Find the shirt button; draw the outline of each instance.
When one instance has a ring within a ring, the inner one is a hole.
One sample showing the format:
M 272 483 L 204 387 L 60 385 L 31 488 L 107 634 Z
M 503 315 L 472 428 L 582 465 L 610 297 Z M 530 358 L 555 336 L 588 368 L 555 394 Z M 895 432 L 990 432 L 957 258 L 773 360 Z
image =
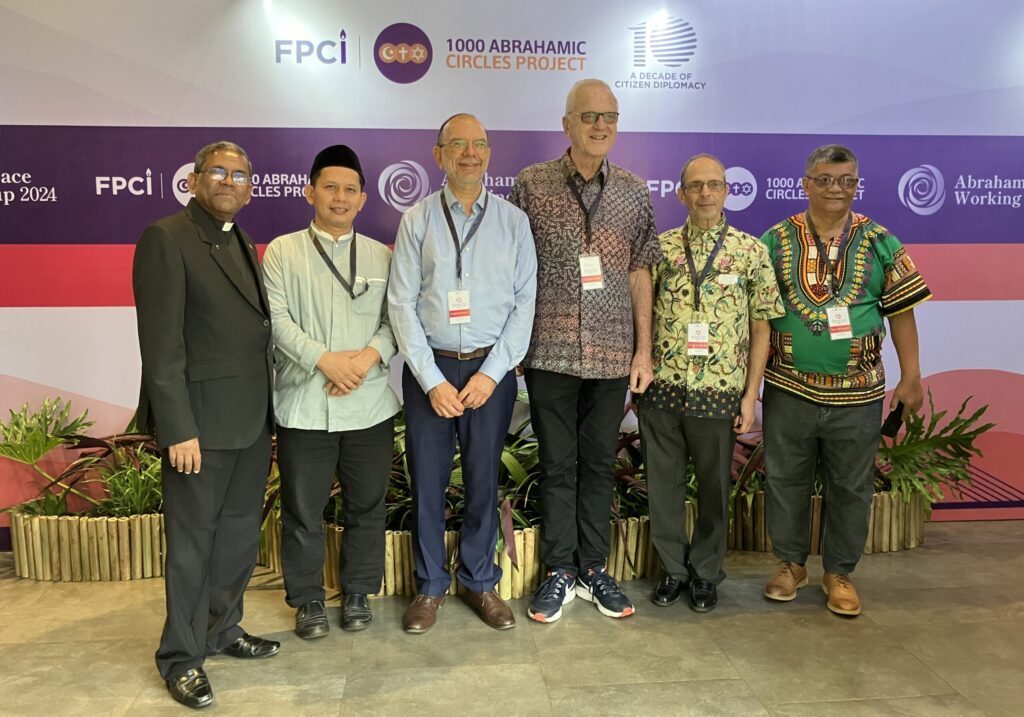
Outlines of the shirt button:
M 263 322 L 263 326 L 266 327 L 270 325 L 270 321 L 265 319 Z

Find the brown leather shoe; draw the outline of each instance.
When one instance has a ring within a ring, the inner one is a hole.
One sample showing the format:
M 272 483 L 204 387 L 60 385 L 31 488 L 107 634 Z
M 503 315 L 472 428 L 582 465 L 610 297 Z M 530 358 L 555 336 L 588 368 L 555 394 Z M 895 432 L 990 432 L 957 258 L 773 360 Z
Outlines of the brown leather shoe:
M 481 593 L 468 591 L 463 594 L 463 599 L 480 617 L 486 624 L 496 629 L 506 629 L 515 627 L 515 619 L 511 607 L 493 590 Z
M 404 612 L 403 627 L 406 632 L 416 634 L 423 633 L 430 629 L 435 623 L 438 609 L 443 605 L 445 600 L 445 596 L 433 596 L 417 594 Z
M 780 561 L 775 575 L 767 583 L 763 592 L 764 597 L 777 601 L 791 601 L 796 597 L 798 588 L 808 585 L 808 580 L 806 567 L 786 561 Z
M 837 614 L 847 616 L 858 616 L 861 612 L 861 607 L 859 597 L 850 579 L 850 575 L 826 572 L 823 577 L 822 584 L 822 589 L 828 597 L 827 606 L 830 611 Z

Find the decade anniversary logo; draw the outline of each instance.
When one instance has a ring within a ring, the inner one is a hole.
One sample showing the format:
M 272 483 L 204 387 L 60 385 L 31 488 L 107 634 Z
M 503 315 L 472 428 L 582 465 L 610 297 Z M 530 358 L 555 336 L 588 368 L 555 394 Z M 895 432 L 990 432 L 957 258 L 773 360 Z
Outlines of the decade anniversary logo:
M 667 90 L 704 90 L 708 84 L 701 80 L 692 72 L 677 70 L 693 60 L 698 49 L 698 35 L 692 24 L 684 19 L 673 17 L 663 11 L 654 17 L 626 28 L 632 35 L 632 71 L 627 78 L 615 80 L 613 84 L 615 89 Z

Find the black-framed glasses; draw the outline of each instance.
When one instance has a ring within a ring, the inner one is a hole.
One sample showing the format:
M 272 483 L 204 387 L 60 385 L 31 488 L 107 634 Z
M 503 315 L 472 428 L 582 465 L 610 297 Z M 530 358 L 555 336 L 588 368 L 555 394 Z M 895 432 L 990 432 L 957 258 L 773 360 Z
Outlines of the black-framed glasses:
M 216 166 L 201 170 L 201 173 L 205 174 L 213 180 L 219 182 L 224 182 L 230 174 L 233 183 L 237 185 L 246 185 L 250 182 L 250 178 L 249 174 L 241 170 L 237 170 L 229 173 L 224 167 Z
M 698 194 L 703 191 L 705 186 L 713 192 L 721 192 L 727 187 L 726 182 L 721 180 L 699 181 L 694 180 L 683 185 L 685 191 L 692 194 Z
M 859 177 L 851 175 L 844 175 L 839 178 L 826 174 L 814 177 L 810 176 L 805 176 L 806 179 L 812 182 L 817 186 L 822 188 L 826 188 L 830 187 L 834 184 L 838 184 L 843 189 L 851 189 L 859 185 Z
M 471 144 L 477 152 L 483 152 L 491 149 L 491 144 L 488 140 L 480 139 L 471 141 L 464 139 L 455 139 L 443 144 L 439 144 L 438 147 L 445 148 L 449 147 L 459 152 L 463 152 L 467 150 Z
M 596 123 L 599 117 L 603 119 L 606 124 L 616 124 L 619 117 L 620 113 L 616 111 L 599 112 L 593 111 L 587 111 L 583 112 L 569 112 L 568 115 L 578 115 L 583 124 L 591 125 Z

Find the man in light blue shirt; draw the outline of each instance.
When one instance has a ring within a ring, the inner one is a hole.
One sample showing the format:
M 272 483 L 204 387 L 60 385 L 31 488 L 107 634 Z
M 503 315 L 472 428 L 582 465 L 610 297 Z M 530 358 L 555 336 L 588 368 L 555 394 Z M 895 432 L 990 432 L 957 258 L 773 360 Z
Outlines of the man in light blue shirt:
M 411 471 L 416 522 L 414 545 L 417 595 L 405 612 L 404 629 L 410 633 L 423 633 L 432 626 L 450 583 L 444 544 L 445 498 L 458 438 L 466 496 L 460 541 L 458 578 L 467 591 L 464 598 L 487 624 L 500 630 L 516 625 L 511 609 L 493 590 L 502 572 L 493 561 L 497 532 L 497 473 L 517 391 L 514 369 L 527 350 L 533 321 L 536 284 L 536 254 L 528 220 L 523 212 L 482 186 L 491 151 L 484 127 L 474 116 L 460 113 L 443 122 L 432 154 L 447 176 L 446 187 L 424 199 L 404 214 L 397 236 L 388 292 L 388 305 L 395 338 L 406 362 L 402 383 L 406 409 L 406 447 Z
M 276 351 L 275 413 L 278 426 L 278 460 L 281 472 L 282 524 L 282 563 L 288 604 L 296 609 L 296 634 L 307 640 L 328 634 L 322 578 L 324 556 L 323 513 L 337 472 L 341 486 L 344 529 L 340 562 L 340 582 L 345 597 L 341 623 L 345 630 L 365 629 L 373 618 L 366 595 L 378 592 L 383 577 L 385 545 L 385 500 L 393 452 L 393 417 L 401 405 L 388 384 L 388 364 L 396 349 L 384 302 L 392 252 L 384 245 L 355 231 L 353 222 L 366 201 L 363 173 L 356 153 L 342 144 L 322 150 L 314 160 L 305 194 L 315 213 L 310 226 L 272 241 L 263 259 Z

